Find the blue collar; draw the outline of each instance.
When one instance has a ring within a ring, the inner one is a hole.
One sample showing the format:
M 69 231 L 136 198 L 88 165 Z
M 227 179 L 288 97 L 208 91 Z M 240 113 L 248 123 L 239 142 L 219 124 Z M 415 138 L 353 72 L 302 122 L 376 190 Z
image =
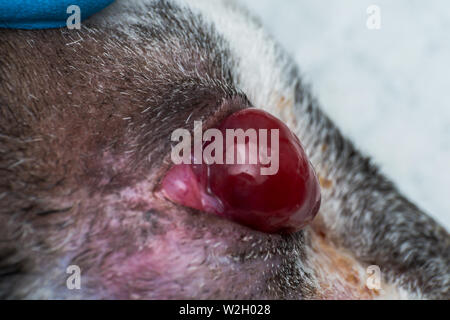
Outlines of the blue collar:
M 0 0 L 0 28 L 31 29 L 36 29 L 57 28 L 66 26 L 68 19 L 73 22 L 73 19 L 69 19 L 76 11 L 68 9 L 72 4 L 78 6 L 80 10 L 80 20 L 84 20 L 95 13 L 101 10 L 113 2 L 115 0 Z

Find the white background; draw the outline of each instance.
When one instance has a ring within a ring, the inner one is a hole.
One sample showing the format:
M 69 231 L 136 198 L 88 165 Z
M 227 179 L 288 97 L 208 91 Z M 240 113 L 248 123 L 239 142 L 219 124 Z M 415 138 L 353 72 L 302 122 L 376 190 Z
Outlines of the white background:
M 373 1 L 359 0 L 280 0 L 242 0 L 253 13 L 261 17 L 267 29 L 295 58 L 306 80 L 310 83 L 324 110 L 364 153 L 371 155 L 382 171 L 394 181 L 402 192 L 420 207 L 450 229 L 450 1 L 396 0 Z M 370 30 L 366 27 L 367 15 L 366 8 L 373 3 L 381 8 L 381 30 Z

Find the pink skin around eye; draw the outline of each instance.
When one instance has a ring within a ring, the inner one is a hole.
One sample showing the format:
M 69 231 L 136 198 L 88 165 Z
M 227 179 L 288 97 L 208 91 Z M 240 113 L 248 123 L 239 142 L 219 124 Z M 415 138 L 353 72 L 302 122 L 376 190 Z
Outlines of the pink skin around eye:
M 313 168 L 302 147 L 299 140 L 289 128 L 282 122 L 266 112 L 256 109 L 245 109 L 232 114 L 221 123 L 219 129 L 223 137 L 224 160 L 227 156 L 226 141 L 226 129 L 255 129 L 257 133 L 261 129 L 267 129 L 267 144 L 262 144 L 258 135 L 258 148 L 265 146 L 266 154 L 275 156 L 272 146 L 271 135 L 274 129 L 278 129 L 279 135 L 278 167 L 275 173 L 267 174 L 262 174 L 262 168 L 269 168 L 267 161 L 262 164 L 261 158 L 257 158 L 256 164 L 249 164 L 248 155 L 244 164 L 240 164 L 235 161 L 231 164 L 206 164 L 204 160 L 201 164 L 186 164 L 174 165 L 168 172 L 162 182 L 162 191 L 169 200 L 181 205 L 221 216 L 259 231 L 270 233 L 291 233 L 299 230 L 311 222 L 319 210 L 321 197 L 319 184 Z M 235 140 L 233 146 L 235 155 L 241 150 L 249 151 L 250 140 L 245 138 L 245 148 Z M 203 150 L 209 144 L 204 142 Z

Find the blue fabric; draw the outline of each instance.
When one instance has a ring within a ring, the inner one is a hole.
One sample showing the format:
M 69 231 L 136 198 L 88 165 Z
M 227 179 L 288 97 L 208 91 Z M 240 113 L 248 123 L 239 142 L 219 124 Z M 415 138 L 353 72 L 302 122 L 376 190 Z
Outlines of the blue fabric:
M 36 29 L 55 28 L 66 26 L 67 20 L 73 13 L 67 13 L 67 8 L 71 5 L 76 5 L 80 7 L 81 21 L 101 10 L 113 2 L 115 0 L 0 0 L 0 28 Z

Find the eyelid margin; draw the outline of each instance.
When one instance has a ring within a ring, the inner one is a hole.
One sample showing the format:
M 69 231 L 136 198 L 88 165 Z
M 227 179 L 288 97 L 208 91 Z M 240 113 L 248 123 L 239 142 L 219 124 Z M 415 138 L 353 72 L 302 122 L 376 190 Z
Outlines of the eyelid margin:
M 216 127 L 226 118 L 237 111 L 249 108 L 252 108 L 252 105 L 244 94 L 238 94 L 231 98 L 224 99 L 212 116 L 209 116 L 207 120 L 203 122 L 203 130 Z M 172 167 L 174 165 L 171 161 L 171 149 L 163 159 L 161 168 L 156 174 L 155 179 L 156 181 L 152 190 L 153 194 L 159 192 L 161 188 L 161 183 L 163 179 L 167 173 Z M 192 124 L 192 128 L 187 128 L 193 135 L 193 126 Z M 198 119 L 189 119 L 191 124 L 196 120 L 200 120 Z M 170 137 L 167 138 L 170 140 Z

